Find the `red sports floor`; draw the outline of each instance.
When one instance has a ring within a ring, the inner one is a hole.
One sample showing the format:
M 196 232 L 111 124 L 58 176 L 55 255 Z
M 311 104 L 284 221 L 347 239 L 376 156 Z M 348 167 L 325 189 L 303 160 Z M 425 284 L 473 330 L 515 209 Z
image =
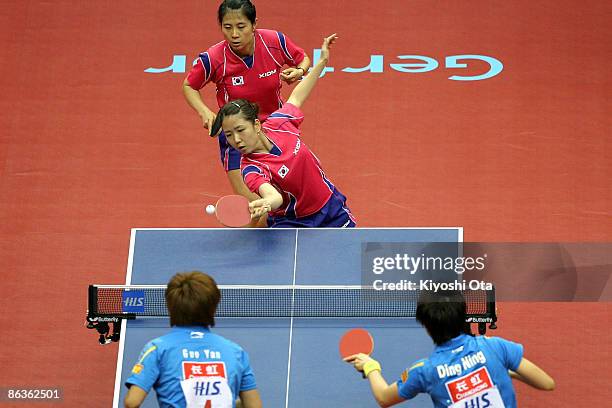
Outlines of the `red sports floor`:
M 303 138 L 320 158 L 328 175 L 345 194 L 361 226 L 463 226 L 465 241 L 566 242 L 612 241 L 612 135 L 611 131 L 612 5 L 609 1 L 460 1 L 350 2 L 258 0 L 259 27 L 282 30 L 312 55 L 326 33 L 339 32 L 340 38 L 330 57 L 334 72 L 326 74 L 304 108 Z M 97 346 L 95 335 L 83 327 L 86 306 L 85 289 L 89 283 L 124 283 L 131 227 L 212 227 L 218 225 L 203 213 L 203 205 L 231 191 L 219 163 L 216 142 L 207 137 L 181 94 L 182 73 L 145 74 L 144 69 L 168 67 L 176 55 L 185 55 L 188 66 L 199 52 L 222 39 L 216 21 L 217 1 L 57 2 L 3 0 L 0 15 L 0 258 L 2 268 L 0 291 L 0 386 L 61 386 L 64 390 L 63 406 L 108 407 L 112 400 L 117 348 Z M 558 383 L 553 393 L 537 392 L 517 384 L 520 406 L 605 407 L 610 396 L 612 335 L 610 303 L 501 303 L 498 334 L 526 344 L 526 355 L 551 373 Z M 465 54 L 489 56 L 503 62 L 503 71 L 490 79 L 471 81 L 450 80 L 451 75 L 476 76 L 489 70 L 483 61 L 469 61 L 468 68 L 449 68 L 445 58 Z M 440 67 L 424 73 L 399 72 L 390 65 L 414 62 L 398 58 L 406 54 L 435 58 Z M 342 69 L 368 67 L 372 69 L 350 73 Z M 207 88 L 207 102 L 213 107 L 212 88 Z

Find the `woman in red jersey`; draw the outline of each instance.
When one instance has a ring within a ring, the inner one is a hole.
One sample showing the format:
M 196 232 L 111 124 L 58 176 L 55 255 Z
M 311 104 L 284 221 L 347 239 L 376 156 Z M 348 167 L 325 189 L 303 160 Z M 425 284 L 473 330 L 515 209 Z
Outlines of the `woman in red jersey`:
M 230 101 L 220 110 L 212 127 L 213 132 L 222 127 L 229 143 L 242 154 L 241 167 L 243 179 L 250 190 L 263 198 L 250 202 L 252 215 L 257 217 L 269 211 L 268 225 L 272 227 L 355 227 L 355 221 L 346 204 L 346 198 L 331 182 L 326 176 L 317 157 L 301 139 L 299 128 L 303 120 L 303 114 L 300 108 L 309 96 L 329 58 L 329 47 L 338 37 L 334 34 L 324 39 L 321 49 L 321 58 L 311 71 L 294 89 L 285 105 L 268 116 L 266 122 L 262 123 L 258 118 L 258 105 L 244 99 Z
M 183 92 L 188 103 L 199 115 L 205 128 L 210 130 L 216 115 L 202 100 L 199 90 L 209 83 L 214 83 L 216 87 L 216 97 L 219 108 L 231 100 L 243 98 L 257 103 L 260 107 L 258 119 L 263 122 L 274 111 L 282 106 L 283 102 L 280 96 L 281 80 L 289 84 L 295 82 L 306 73 L 310 64 L 310 58 L 290 38 L 278 31 L 257 28 L 256 9 L 250 0 L 224 0 L 218 8 L 218 21 L 225 39 L 202 52 L 183 83 Z M 240 173 L 240 154 L 228 144 L 225 136 L 222 132 L 218 137 L 222 162 L 234 192 L 253 200 L 260 198 L 245 186 Z

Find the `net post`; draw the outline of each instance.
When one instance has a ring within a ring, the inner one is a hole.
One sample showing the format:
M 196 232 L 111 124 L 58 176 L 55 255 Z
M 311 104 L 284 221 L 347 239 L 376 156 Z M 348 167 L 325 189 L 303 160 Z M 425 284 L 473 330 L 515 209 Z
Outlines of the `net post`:
M 97 313 L 97 287 L 94 285 L 89 285 L 88 290 L 88 317 L 93 317 L 98 314 Z
M 492 321 L 489 326 L 490 329 L 495 329 L 497 328 L 496 324 L 497 320 L 496 307 L 496 303 L 495 286 L 493 286 L 491 290 L 487 292 L 487 312 L 492 319 Z

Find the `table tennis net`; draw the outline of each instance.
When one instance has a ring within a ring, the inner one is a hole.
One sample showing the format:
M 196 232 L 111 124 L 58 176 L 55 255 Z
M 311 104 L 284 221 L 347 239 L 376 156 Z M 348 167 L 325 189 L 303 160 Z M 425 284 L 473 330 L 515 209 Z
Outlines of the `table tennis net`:
M 353 286 L 286 286 L 272 285 L 266 286 L 220 285 L 222 297 L 216 313 L 216 317 L 257 318 L 294 317 L 300 318 L 351 317 L 415 317 L 419 291 L 379 291 L 371 287 Z M 90 285 L 89 290 L 89 316 L 112 316 L 127 319 L 168 316 L 164 293 L 166 288 L 162 285 L 117 286 L 106 285 Z M 468 290 L 463 292 L 466 300 L 468 317 L 495 317 L 495 290 Z

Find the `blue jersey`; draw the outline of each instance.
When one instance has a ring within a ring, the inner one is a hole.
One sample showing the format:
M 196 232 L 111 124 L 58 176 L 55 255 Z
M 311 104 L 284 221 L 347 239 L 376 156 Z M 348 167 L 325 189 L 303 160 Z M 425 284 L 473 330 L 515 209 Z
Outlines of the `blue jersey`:
M 187 386 L 194 389 L 200 397 L 213 399 L 223 397 L 232 407 L 240 391 L 248 391 L 256 388 L 255 378 L 247 354 L 241 347 L 203 327 L 173 327 L 170 333 L 155 339 L 146 344 L 130 376 L 126 381 L 126 386 L 136 385 L 148 393 L 152 387 L 155 389 L 160 407 L 186 407 Z M 231 391 L 231 395 L 220 395 L 224 390 Z M 221 388 L 219 380 L 223 383 Z
M 429 393 L 435 407 L 465 407 L 494 408 L 501 407 L 510 408 L 518 406 L 508 370 L 517 370 L 523 355 L 523 346 L 519 344 L 497 337 L 475 337 L 463 334 L 436 348 L 428 359 L 418 361 L 405 370 L 397 384 L 400 397 L 411 399 L 419 393 Z

